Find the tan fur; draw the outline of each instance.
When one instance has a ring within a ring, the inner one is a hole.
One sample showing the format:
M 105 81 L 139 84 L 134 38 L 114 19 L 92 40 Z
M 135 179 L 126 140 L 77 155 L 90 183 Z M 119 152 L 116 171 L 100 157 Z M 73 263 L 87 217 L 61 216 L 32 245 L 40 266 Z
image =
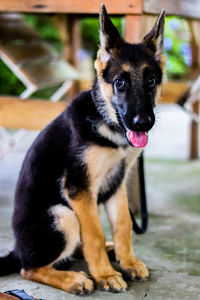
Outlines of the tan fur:
M 85 160 L 88 167 L 88 172 L 90 184 L 91 192 L 94 198 L 96 197 L 99 190 L 106 177 L 109 173 L 122 159 L 126 159 L 128 166 L 131 166 L 133 161 L 135 160 L 141 151 L 141 149 L 134 149 L 129 147 L 125 149 L 122 146 L 117 149 L 109 148 L 97 146 L 91 146 L 85 154 Z
M 155 102 L 157 102 L 160 97 L 162 90 L 162 89 L 161 85 L 157 85 L 157 87 L 155 97 Z
M 110 102 L 112 98 L 113 94 L 112 85 L 108 83 L 107 83 L 102 79 L 100 77 L 99 84 L 100 82 L 101 93 L 104 99 Z M 116 113 L 114 109 L 112 108 L 113 110 L 113 114 L 114 112 L 116 116 Z M 108 113 L 110 112 L 110 108 L 108 112 Z
M 32 269 L 27 271 L 23 269 L 21 270 L 21 274 L 23 278 L 34 281 L 49 285 L 56 288 L 61 289 L 67 292 L 76 294 L 80 294 L 88 293 L 92 292 L 94 288 L 92 280 L 89 279 L 86 273 L 82 272 L 66 271 L 59 271 L 51 267 L 40 267 L 42 268 L 38 268 Z
M 127 286 L 127 285 L 122 278 L 121 274 L 113 269 L 110 263 L 106 252 L 105 245 L 105 239 L 99 217 L 98 212 L 97 205 L 91 194 L 85 192 L 79 194 L 76 199 L 71 200 L 71 205 L 77 216 L 78 217 L 81 229 L 81 234 L 83 249 L 84 256 L 88 264 L 90 272 L 97 284 L 106 290 L 112 288 L 119 291 L 124 290 Z
M 60 255 L 56 260 L 56 261 L 60 261 L 60 260 L 70 256 L 71 255 L 72 255 L 76 248 L 80 243 L 80 228 L 77 217 L 73 211 L 67 207 L 60 204 L 51 207 L 50 212 L 54 217 L 55 219 L 55 225 L 56 229 L 62 232 L 64 236 L 66 243 L 66 247 Z M 52 266 L 55 262 L 55 260 L 52 264 Z
M 97 58 L 94 65 L 97 72 L 98 82 L 100 89 L 101 93 L 100 97 L 104 99 L 104 106 L 106 106 L 101 108 L 105 110 L 106 110 L 105 113 L 106 116 L 108 114 L 110 118 L 114 123 L 118 123 L 118 122 L 115 111 L 112 105 L 111 104 L 111 100 L 113 95 L 112 86 L 104 81 L 102 77 L 103 73 L 107 66 L 107 64 L 110 58 L 110 54 L 106 52 L 107 51 L 102 48 L 100 48 L 97 55 Z
M 102 182 L 111 170 L 119 161 L 123 156 L 123 155 L 124 154 L 119 152 L 118 156 L 117 153 L 116 149 L 97 146 L 91 146 L 88 150 L 86 154 L 85 160 L 87 164 L 88 168 L 89 178 L 91 189 L 91 191 L 93 195 L 93 197 L 96 197 L 99 190 Z
M 116 194 L 107 201 L 105 205 L 106 211 L 108 215 L 109 220 L 112 226 L 114 245 L 116 257 L 120 262 L 121 268 L 128 272 L 132 278 L 137 277 L 142 279 L 148 277 L 148 271 L 146 267 L 143 262 L 136 258 L 132 248 L 132 223 L 129 212 L 127 195 L 125 181 L 119 189 Z
M 166 62 L 166 56 L 164 54 L 160 54 L 158 58 L 159 60 L 159 65 L 161 69 L 163 74 L 165 74 Z M 162 92 L 162 87 L 163 79 L 160 85 L 157 85 L 156 95 L 155 96 L 155 101 L 156 103 L 159 99 Z
M 127 72 L 132 72 L 130 71 L 134 68 L 130 65 L 132 64 L 125 63 L 121 65 L 122 70 L 126 71 Z
M 160 54 L 158 58 L 160 67 L 164 75 L 165 72 L 166 64 L 167 57 L 166 59 L 166 56 L 164 54 Z
M 108 62 L 111 56 L 110 55 L 105 49 L 101 48 L 100 48 L 97 53 L 97 59 L 95 61 L 94 65 L 97 72 L 97 73 L 98 76 L 102 76 L 104 70 L 106 69 L 107 65 Z
M 111 241 L 106 241 L 105 246 L 105 248 L 108 255 L 110 253 L 108 252 L 113 252 L 114 250 L 114 243 Z M 83 250 L 83 248 L 81 244 L 79 245 L 81 246 L 77 247 L 75 254 L 76 254 L 76 258 L 78 258 L 82 259 L 84 255 Z M 99 207 L 98 208 L 99 210 Z
M 113 98 L 113 93 L 112 86 L 104 81 L 100 76 L 98 79 L 99 86 L 101 91 L 101 95 L 104 100 L 104 105 L 106 106 L 102 109 L 106 109 L 106 114 L 104 115 L 108 115 L 111 120 L 115 123 L 119 123 L 118 122 L 115 110 L 112 105 L 111 102 L 112 96 Z

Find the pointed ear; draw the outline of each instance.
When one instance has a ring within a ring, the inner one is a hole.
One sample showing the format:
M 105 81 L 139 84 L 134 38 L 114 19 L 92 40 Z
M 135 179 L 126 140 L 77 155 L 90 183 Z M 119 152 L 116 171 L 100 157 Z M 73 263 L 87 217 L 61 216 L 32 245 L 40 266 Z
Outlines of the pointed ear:
M 165 15 L 165 10 L 162 10 L 159 15 L 157 19 L 155 24 L 150 32 L 143 38 L 143 42 L 146 46 L 150 48 L 155 52 L 155 55 L 158 59 L 163 52 L 164 31 Z
M 119 48 L 120 44 L 123 40 L 120 35 L 117 29 L 113 24 L 107 13 L 106 9 L 104 5 L 105 4 L 101 4 L 99 17 L 100 27 L 100 42 L 101 48 L 105 49 L 107 52 L 112 53 L 115 48 L 116 50 Z

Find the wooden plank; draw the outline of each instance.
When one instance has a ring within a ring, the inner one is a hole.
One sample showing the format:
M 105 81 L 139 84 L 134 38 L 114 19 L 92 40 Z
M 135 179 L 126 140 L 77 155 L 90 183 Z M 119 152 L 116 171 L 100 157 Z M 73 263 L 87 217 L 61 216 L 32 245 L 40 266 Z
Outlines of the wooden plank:
M 141 35 L 140 33 L 141 25 L 143 18 L 141 15 L 134 16 L 130 15 L 126 15 L 128 16 L 125 16 L 125 40 L 130 43 L 137 43 L 141 42 Z
M 35 100 L 21 100 L 17 98 L 5 97 L 0 96 L 0 126 L 8 128 L 13 128 L 17 129 L 22 128 L 26 129 L 39 130 L 43 129 L 44 127 L 64 110 L 66 106 L 66 102 L 59 102 L 53 103 L 49 101 Z
M 187 82 L 185 81 L 170 81 L 165 83 L 164 82 L 162 93 L 160 99 L 159 98 L 159 103 L 175 103 L 187 90 L 189 86 Z
M 47 13 L 54 12 L 80 14 L 98 14 L 99 12 L 100 5 L 102 2 L 102 0 L 77 0 L 79 1 L 71 0 L 12 0 L 4 1 L 6 0 L 0 0 L 0 11 L 13 11 L 28 12 Z M 142 0 L 116 0 L 112 1 L 108 0 L 105 0 L 104 3 L 107 9 L 110 14 L 122 14 L 120 15 L 129 14 L 142 14 Z
M 137 43 L 141 42 L 144 36 L 151 30 L 153 26 L 155 21 L 155 17 L 154 16 L 150 16 L 138 15 L 137 16 L 131 15 L 126 15 L 125 18 L 125 40 L 128 42 L 133 43 Z
M 165 9 L 168 15 L 177 15 L 185 17 L 192 18 L 200 19 L 200 1 L 198 0 L 175 0 L 171 1 L 167 0 L 161 0 L 157 1 L 153 0 L 145 0 L 143 1 L 144 3 L 143 10 L 145 13 L 156 14 L 156 15 L 163 9 Z

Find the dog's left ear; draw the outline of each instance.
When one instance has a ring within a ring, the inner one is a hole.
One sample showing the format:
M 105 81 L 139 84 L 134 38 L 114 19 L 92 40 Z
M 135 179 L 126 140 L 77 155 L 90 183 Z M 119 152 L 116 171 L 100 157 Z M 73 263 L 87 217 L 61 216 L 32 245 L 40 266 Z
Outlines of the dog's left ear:
M 120 35 L 117 29 L 113 24 L 107 13 L 106 9 L 104 5 L 105 4 L 101 4 L 99 17 L 100 27 L 100 40 L 101 48 L 102 48 L 111 54 L 114 54 L 115 50 L 117 50 L 122 42 L 123 40 Z
M 155 56 L 159 59 L 160 56 L 163 52 L 164 31 L 165 15 L 165 10 L 162 10 L 159 15 L 152 29 L 148 34 L 144 36 L 143 41 L 143 42 L 146 46 L 150 48 L 155 52 Z

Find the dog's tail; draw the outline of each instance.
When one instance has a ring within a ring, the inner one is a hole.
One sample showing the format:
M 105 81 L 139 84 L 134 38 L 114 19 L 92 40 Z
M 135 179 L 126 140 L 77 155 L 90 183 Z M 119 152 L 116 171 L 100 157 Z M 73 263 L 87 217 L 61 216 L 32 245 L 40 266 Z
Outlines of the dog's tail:
M 8 275 L 12 273 L 19 272 L 21 268 L 20 260 L 19 259 L 13 250 L 9 254 L 3 257 L 0 257 L 0 276 Z

